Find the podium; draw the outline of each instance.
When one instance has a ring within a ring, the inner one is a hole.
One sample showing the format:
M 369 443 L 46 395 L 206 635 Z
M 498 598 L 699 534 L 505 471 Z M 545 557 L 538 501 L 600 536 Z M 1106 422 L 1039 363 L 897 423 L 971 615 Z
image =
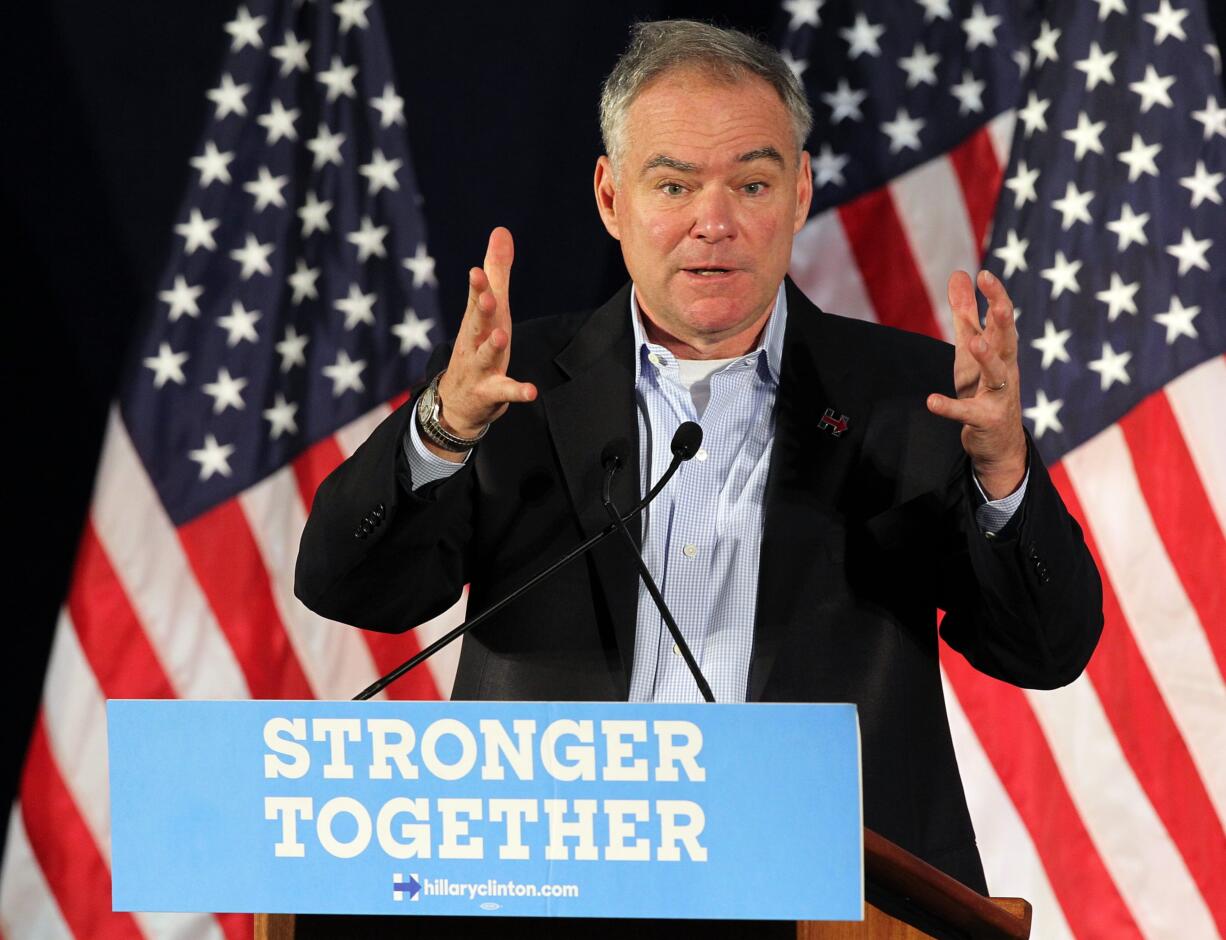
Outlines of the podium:
M 883 902 L 882 908 L 866 900 L 864 922 L 801 922 L 797 924 L 796 940 L 916 940 L 934 935 L 923 928 L 948 935 L 987 940 L 1026 940 L 1030 937 L 1031 907 L 1026 900 L 1018 898 L 989 898 L 981 895 L 871 830 L 864 831 L 865 869 L 871 895 L 876 894 Z
M 651 937 L 1029 937 L 1029 908 L 1024 901 L 984 898 L 861 825 L 858 718 L 852 705 L 671 705 L 501 702 L 417 703 L 112 701 L 108 705 L 111 788 L 113 904 L 116 910 L 257 912 L 257 936 L 300 940 L 328 936 L 504 936 L 509 931 L 537 936 Z
M 989 898 L 981 895 L 874 832 L 864 830 L 865 868 L 871 890 L 890 899 L 885 905 L 891 913 L 866 900 L 864 921 L 802 921 L 795 923 L 794 940 L 921 940 L 938 934 L 987 940 L 1027 940 L 1030 936 L 1032 906 L 1021 898 Z M 297 914 L 255 914 L 255 940 L 307 940 L 316 935 L 309 928 L 299 932 Z M 505 923 L 463 920 L 448 930 L 447 923 L 435 921 L 431 928 L 433 937 L 477 938 L 505 933 Z M 675 922 L 674 936 L 699 936 L 702 931 L 686 930 L 686 922 Z M 396 936 L 381 930 L 386 921 L 380 919 L 380 927 L 372 926 L 371 936 Z M 584 933 L 582 921 L 571 921 L 566 924 L 578 934 Z M 639 936 L 630 920 L 624 930 Z M 669 935 L 667 926 L 659 933 Z

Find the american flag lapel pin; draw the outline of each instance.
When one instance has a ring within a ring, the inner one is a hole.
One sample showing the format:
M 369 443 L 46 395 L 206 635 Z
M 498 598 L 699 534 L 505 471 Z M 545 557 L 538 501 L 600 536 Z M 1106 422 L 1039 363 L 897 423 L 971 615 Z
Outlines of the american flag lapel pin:
M 850 420 L 849 416 L 845 415 L 836 415 L 833 408 L 827 408 L 819 421 L 819 428 L 830 433 L 836 438 L 841 436 L 848 428 Z

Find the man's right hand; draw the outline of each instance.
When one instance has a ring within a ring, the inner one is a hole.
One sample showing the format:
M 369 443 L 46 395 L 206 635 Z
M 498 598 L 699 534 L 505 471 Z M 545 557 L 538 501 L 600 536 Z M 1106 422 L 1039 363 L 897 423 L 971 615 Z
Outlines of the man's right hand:
M 530 402 L 536 398 L 537 390 L 533 384 L 518 382 L 505 375 L 509 360 L 512 325 L 509 304 L 509 278 L 515 250 L 511 234 L 506 228 L 498 227 L 491 232 L 483 267 L 470 269 L 468 302 L 446 371 L 439 383 L 438 391 L 442 404 L 441 424 L 450 432 L 464 438 L 474 437 L 488 424 L 500 417 L 511 402 Z M 425 442 L 431 452 L 457 463 L 466 455 L 449 452 Z

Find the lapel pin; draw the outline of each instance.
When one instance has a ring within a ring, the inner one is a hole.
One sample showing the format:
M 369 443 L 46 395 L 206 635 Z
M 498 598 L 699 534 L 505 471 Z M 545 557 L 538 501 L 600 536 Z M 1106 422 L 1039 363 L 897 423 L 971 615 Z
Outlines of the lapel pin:
M 848 429 L 850 418 L 845 415 L 836 415 L 833 408 L 827 408 L 819 421 L 819 428 L 830 433 L 836 438 L 841 436 Z

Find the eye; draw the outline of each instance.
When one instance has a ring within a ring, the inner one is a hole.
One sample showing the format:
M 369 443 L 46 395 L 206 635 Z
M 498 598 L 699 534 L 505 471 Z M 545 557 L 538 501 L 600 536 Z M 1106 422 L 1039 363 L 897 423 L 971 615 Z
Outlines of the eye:
M 766 191 L 767 184 L 763 182 L 751 182 L 742 187 L 747 194 L 755 196 L 760 195 Z
M 659 187 L 661 191 L 670 196 L 678 196 L 684 193 L 685 189 L 681 184 L 674 182 L 664 182 Z

